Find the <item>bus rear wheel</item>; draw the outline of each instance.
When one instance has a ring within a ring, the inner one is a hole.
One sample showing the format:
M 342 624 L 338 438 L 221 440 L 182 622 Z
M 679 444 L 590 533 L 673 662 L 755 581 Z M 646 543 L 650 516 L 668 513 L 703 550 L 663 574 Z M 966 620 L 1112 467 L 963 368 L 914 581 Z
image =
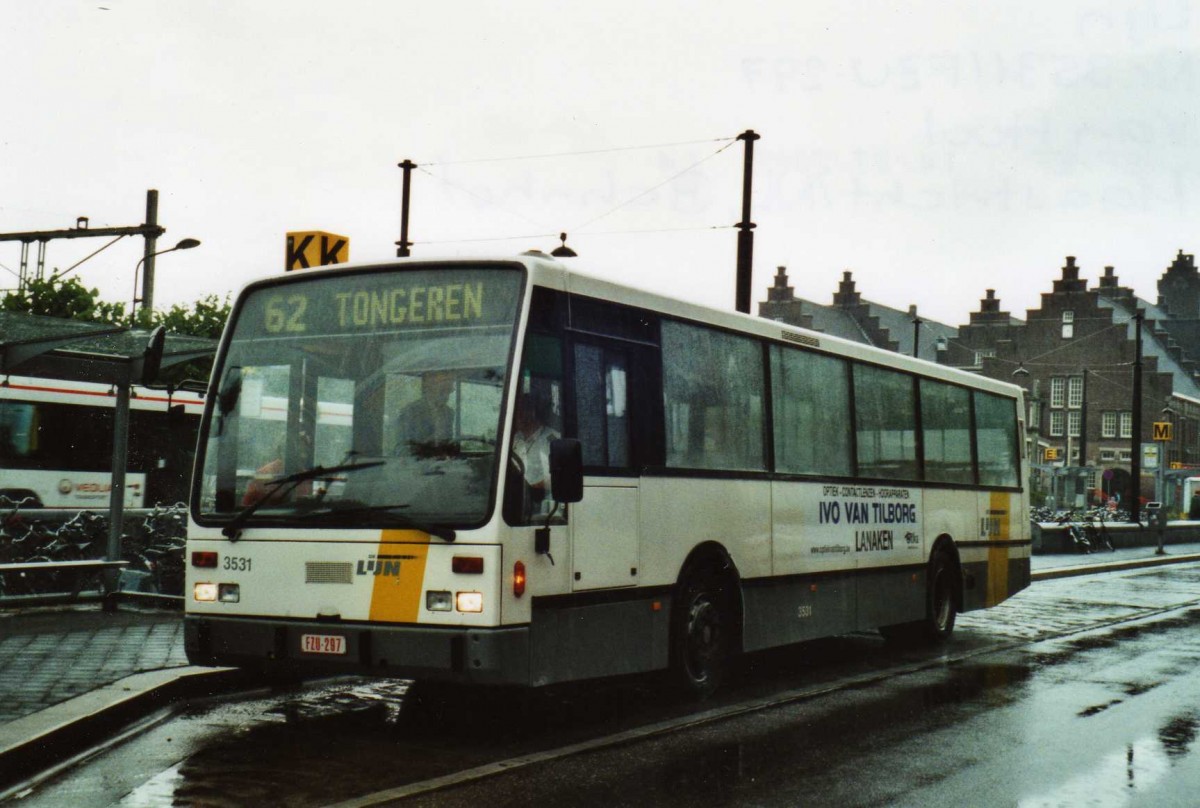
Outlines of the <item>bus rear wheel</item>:
M 938 550 L 933 555 L 930 562 L 927 616 L 923 624 L 923 633 L 928 641 L 935 643 L 945 642 L 951 635 L 955 625 L 957 610 L 956 585 L 957 566 L 951 555 L 943 550 Z
M 928 571 L 925 617 L 913 622 L 882 627 L 878 630 L 886 640 L 903 644 L 939 644 L 949 640 L 955 625 L 958 608 L 956 582 L 958 567 L 952 555 L 944 549 L 938 549 L 931 555 Z
M 710 570 L 699 570 L 689 575 L 682 584 L 674 607 L 671 646 L 671 671 L 674 684 L 691 698 L 706 699 L 719 687 L 729 670 L 733 647 L 734 622 L 730 591 L 726 579 Z

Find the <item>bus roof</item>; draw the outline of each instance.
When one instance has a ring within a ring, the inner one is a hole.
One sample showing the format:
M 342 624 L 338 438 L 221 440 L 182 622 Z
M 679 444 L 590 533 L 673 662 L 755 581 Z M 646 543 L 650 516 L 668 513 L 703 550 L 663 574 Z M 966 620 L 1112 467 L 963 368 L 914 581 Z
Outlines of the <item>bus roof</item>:
M 540 251 L 530 251 L 514 256 L 399 258 L 383 262 L 358 262 L 304 270 L 257 280 L 248 285 L 246 289 L 265 284 L 299 281 L 304 277 L 324 276 L 341 272 L 455 264 L 524 266 L 535 285 L 589 297 L 646 308 L 666 315 L 747 333 L 776 342 L 799 345 L 820 351 L 879 364 L 934 378 L 942 379 L 1012 397 L 1020 397 L 1024 391 L 1017 385 L 869 345 L 749 314 L 692 303 L 603 278 L 596 274 L 571 267 Z

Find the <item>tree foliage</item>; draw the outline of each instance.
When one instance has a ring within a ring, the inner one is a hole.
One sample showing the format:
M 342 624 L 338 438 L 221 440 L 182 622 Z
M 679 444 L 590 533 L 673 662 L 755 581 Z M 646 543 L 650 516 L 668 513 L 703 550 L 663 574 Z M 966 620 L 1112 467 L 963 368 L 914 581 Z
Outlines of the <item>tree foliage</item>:
M 9 291 L 0 301 L 2 310 L 109 324 L 126 324 L 128 319 L 123 303 L 110 303 L 98 300 L 98 289 L 88 289 L 75 278 L 63 279 L 57 275 L 46 279 L 34 279 L 27 282 L 23 291 Z
M 228 296 L 223 300 L 216 295 L 208 295 L 191 306 L 176 304 L 165 312 L 140 309 L 127 314 L 124 303 L 111 303 L 100 300 L 98 289 L 87 289 L 77 278 L 51 277 L 47 279 L 34 279 L 27 282 L 23 291 L 10 291 L 0 298 L 0 310 L 149 329 L 163 324 L 168 332 L 215 339 L 219 337 L 229 315 L 231 306 Z
M 154 312 L 154 325 L 163 324 L 168 332 L 216 339 L 220 337 L 230 313 L 231 304 L 228 296 L 222 301 L 216 294 L 206 296 L 195 302 L 191 307 L 175 304 L 167 312 Z

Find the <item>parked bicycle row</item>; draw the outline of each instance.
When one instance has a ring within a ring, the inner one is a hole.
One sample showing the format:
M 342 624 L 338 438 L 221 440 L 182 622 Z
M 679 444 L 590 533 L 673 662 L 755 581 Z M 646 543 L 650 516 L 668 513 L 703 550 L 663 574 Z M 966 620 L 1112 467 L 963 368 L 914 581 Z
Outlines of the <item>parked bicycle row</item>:
M 58 594 L 76 596 L 82 592 L 110 592 L 115 583 L 102 568 L 61 563 L 106 559 L 109 539 L 109 520 L 107 512 L 79 511 L 65 519 L 60 515 L 50 516 L 30 508 L 32 501 L 27 499 L 16 501 L 0 496 L 0 565 L 22 565 L 22 569 L 0 572 L 0 597 Z M 186 518 L 185 506 L 181 503 L 126 514 L 120 543 L 122 560 L 128 563 L 116 577 L 115 586 L 119 590 L 182 596 Z
M 1131 515 L 1128 510 L 1120 509 L 1111 510 L 1105 507 L 1097 506 L 1081 509 L 1073 508 L 1067 509 L 1039 506 L 1031 509 L 1030 515 L 1032 521 L 1040 523 L 1063 523 L 1067 521 L 1087 521 L 1112 523 L 1130 521 Z

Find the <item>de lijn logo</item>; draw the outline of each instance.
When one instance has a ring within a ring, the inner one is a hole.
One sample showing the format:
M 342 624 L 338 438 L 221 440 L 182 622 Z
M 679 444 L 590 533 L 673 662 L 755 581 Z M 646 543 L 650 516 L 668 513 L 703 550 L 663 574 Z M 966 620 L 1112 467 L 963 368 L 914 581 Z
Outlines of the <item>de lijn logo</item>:
M 400 576 L 401 562 L 405 560 L 414 560 L 417 556 L 409 555 L 399 555 L 371 554 L 365 560 L 361 559 L 357 562 L 356 574 L 360 576 Z

